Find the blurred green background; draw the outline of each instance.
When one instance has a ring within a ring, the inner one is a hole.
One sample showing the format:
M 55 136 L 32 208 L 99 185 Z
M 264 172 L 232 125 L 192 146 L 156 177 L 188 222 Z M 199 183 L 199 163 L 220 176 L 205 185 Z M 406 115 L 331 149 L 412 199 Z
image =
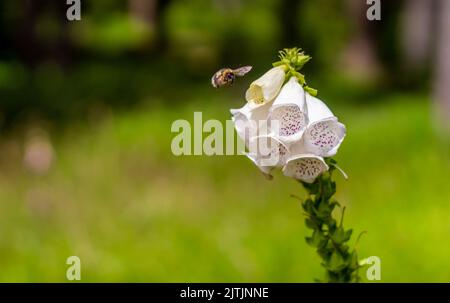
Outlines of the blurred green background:
M 246 86 L 271 66 L 281 48 L 299 46 L 314 58 L 303 70 L 311 86 L 319 89 L 319 95 L 347 127 L 348 134 L 336 158 L 350 177 L 348 181 L 337 175 L 337 199 L 347 207 L 345 226 L 368 232 L 359 243 L 359 257 L 380 256 L 382 264 L 381 282 L 450 282 L 450 148 L 448 127 L 450 119 L 450 63 L 449 0 L 382 1 L 381 21 L 366 20 L 367 1 L 351 0 L 306 1 L 244 0 L 81 0 L 81 21 L 67 21 L 65 0 L 4 1 L 0 5 L 0 282 L 29 281 L 66 281 L 66 259 L 73 254 L 81 258 L 81 280 L 86 281 L 210 282 L 310 282 L 323 276 L 318 257 L 304 239 L 308 234 L 299 202 L 289 195 L 306 196 L 299 184 L 277 172 L 273 181 L 267 181 L 244 156 L 174 156 L 170 151 L 172 122 L 177 119 L 193 120 L 193 111 L 203 111 L 203 119 L 229 120 L 229 109 L 243 106 Z M 210 86 L 210 75 L 223 66 L 253 65 L 252 72 L 229 89 L 215 90 Z

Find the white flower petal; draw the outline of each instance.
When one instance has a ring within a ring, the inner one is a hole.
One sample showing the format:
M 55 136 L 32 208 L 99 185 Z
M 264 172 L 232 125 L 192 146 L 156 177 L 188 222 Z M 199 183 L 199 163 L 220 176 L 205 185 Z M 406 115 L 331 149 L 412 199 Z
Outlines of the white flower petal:
M 253 82 L 252 82 L 250 86 L 246 92 L 246 99 L 249 103 L 258 104 L 263 104 L 272 101 L 277 95 L 280 90 L 283 83 L 285 79 L 285 74 L 284 69 L 281 65 L 277 67 L 274 67 L 268 71 L 262 76 Z
M 232 118 L 238 137 L 243 141 L 244 141 L 245 146 L 248 147 L 250 137 L 252 137 L 252 133 L 256 135 L 256 129 L 253 129 L 253 125 L 244 115 L 238 114 L 232 117 Z
M 293 157 L 297 155 L 308 154 L 310 153 L 306 150 L 303 138 L 305 137 L 302 137 L 301 139 L 289 145 L 289 148 L 291 155 L 290 157 Z
M 283 87 L 280 93 L 273 104 L 269 114 L 269 121 L 273 131 L 283 142 L 290 143 L 300 139 L 308 123 L 307 109 L 305 104 L 305 93 L 302 87 L 298 82 L 296 78 L 292 77 Z
M 305 96 L 308 114 L 308 117 L 309 123 L 314 123 L 314 122 L 329 118 L 334 117 L 334 116 L 330 109 L 319 99 L 313 96 L 306 92 Z
M 325 162 L 322 157 L 320 157 L 310 154 L 304 154 L 302 155 L 298 155 L 289 159 L 286 164 L 283 168 L 284 175 L 309 183 L 312 183 L 321 174 L 329 169 L 328 165 Z
M 270 108 L 273 102 L 271 101 L 262 105 L 256 106 L 255 106 L 252 104 L 249 105 L 250 109 L 250 117 L 253 121 L 257 121 L 257 122 L 261 121 L 265 121 L 267 118 L 268 117 Z
M 230 109 L 231 114 L 234 116 L 238 114 L 241 114 L 245 116 L 250 116 L 250 112 L 251 108 L 247 102 L 242 108 L 236 109 Z
M 250 140 L 249 153 L 255 161 L 258 166 L 267 167 L 281 167 L 285 164 L 287 159 L 289 155 L 289 148 L 284 144 L 276 138 L 271 136 L 265 135 L 267 136 L 261 136 L 255 137 Z
M 335 155 L 346 134 L 346 126 L 339 122 L 328 107 L 321 100 L 306 93 L 306 102 L 308 110 L 308 117 L 309 123 L 303 137 L 304 143 L 305 151 L 324 157 L 330 157 Z
M 256 135 L 256 127 L 251 122 L 251 110 L 247 103 L 246 105 L 239 109 L 231 109 L 230 111 L 232 115 L 232 120 L 234 123 L 235 128 L 239 138 L 245 142 L 245 146 L 248 146 L 249 140 L 251 134 Z
M 315 122 L 308 126 L 308 127 L 304 134 L 304 146 L 307 151 L 320 156 L 325 157 L 330 157 L 335 155 L 346 134 L 346 130 L 345 126 L 337 121 L 337 118 L 334 117 L 323 120 Z
M 236 131 L 239 137 L 244 141 L 246 146 L 248 147 L 249 139 L 260 134 L 268 134 L 266 121 L 271 103 L 271 102 L 255 107 L 247 103 L 243 107 L 239 109 L 231 109 L 230 111 L 232 115 L 232 121 L 234 122 Z

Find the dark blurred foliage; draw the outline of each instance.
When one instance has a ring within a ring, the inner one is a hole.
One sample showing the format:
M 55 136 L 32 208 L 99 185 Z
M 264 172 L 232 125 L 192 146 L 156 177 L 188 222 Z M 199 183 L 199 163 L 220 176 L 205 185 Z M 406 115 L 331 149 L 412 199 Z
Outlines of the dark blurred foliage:
M 0 1 L 0 109 L 3 127 L 35 115 L 59 122 L 69 118 L 82 118 L 91 109 L 101 107 L 127 108 L 143 101 L 167 100 L 170 105 L 183 102 L 183 96 L 196 89 L 205 89 L 213 72 L 223 66 L 235 67 L 246 64 L 254 65 L 253 77 L 268 68 L 270 63 L 276 60 L 277 51 L 284 47 L 300 46 L 314 59 L 304 68 L 309 80 L 318 83 L 330 93 L 344 96 L 350 101 L 365 102 L 376 95 L 393 89 L 426 90 L 429 77 L 429 64 L 414 74 L 407 69 L 399 43 L 402 33 L 399 29 L 400 18 L 407 1 L 383 1 L 382 21 L 369 22 L 365 17 L 367 6 L 364 1 L 340 0 L 297 1 L 293 0 L 276 1 L 215 0 L 169 1 L 147 0 L 82 0 L 82 21 L 66 21 L 66 1 L 54 0 L 38 0 L 16 1 Z M 352 73 L 352 61 L 356 67 L 367 61 L 373 63 L 373 70 L 367 68 L 369 77 L 364 78 Z M 350 50 L 347 61 L 343 60 L 353 37 L 363 37 L 355 43 L 356 52 L 367 57 L 360 60 Z

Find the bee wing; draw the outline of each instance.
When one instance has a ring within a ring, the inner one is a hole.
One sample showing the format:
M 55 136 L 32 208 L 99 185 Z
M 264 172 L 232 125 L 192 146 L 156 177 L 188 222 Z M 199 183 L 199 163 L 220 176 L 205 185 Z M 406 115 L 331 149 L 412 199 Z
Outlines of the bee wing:
M 252 68 L 252 66 L 244 66 L 233 70 L 233 73 L 237 76 L 241 77 L 248 73 Z
M 211 79 L 211 83 L 214 88 L 217 88 L 216 78 L 215 80 L 216 77 L 216 74 L 214 74 Z

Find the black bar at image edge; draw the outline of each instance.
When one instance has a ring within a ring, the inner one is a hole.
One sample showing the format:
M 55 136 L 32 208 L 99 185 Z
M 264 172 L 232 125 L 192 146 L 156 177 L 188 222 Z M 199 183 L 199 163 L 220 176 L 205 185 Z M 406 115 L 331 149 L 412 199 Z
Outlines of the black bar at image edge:
M 0 290 L 3 296 L 8 294 L 15 298 L 19 298 L 23 296 L 29 296 L 33 298 L 58 299 L 81 300 L 97 298 L 102 299 L 110 298 L 127 300 L 138 297 L 140 302 L 279 302 L 288 299 L 292 302 L 302 301 L 307 298 L 317 298 L 322 300 L 331 299 L 355 299 L 361 302 L 370 299 L 387 299 L 394 293 L 402 298 L 429 299 L 442 293 L 444 298 L 449 294 L 450 284 L 387 284 L 383 283 L 341 284 L 301 283 L 147 283 L 46 283 L 12 284 L 0 284 Z

